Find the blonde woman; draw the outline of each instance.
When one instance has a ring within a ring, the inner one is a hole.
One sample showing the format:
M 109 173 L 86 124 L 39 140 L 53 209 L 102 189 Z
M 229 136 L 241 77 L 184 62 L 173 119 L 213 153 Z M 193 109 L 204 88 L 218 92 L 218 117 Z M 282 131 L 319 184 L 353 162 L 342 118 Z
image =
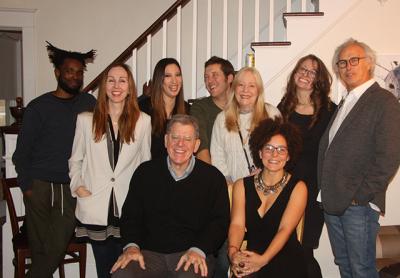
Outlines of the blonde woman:
M 248 142 L 250 134 L 259 123 L 261 121 L 268 118 L 280 117 L 280 113 L 278 109 L 271 104 L 265 103 L 263 81 L 257 69 L 250 67 L 243 67 L 237 74 L 232 84 L 232 93 L 226 109 L 220 113 L 217 117 L 213 127 L 211 143 L 211 156 L 212 164 L 218 168 L 225 176 L 229 185 L 238 179 L 255 173 L 256 168 L 251 157 Z

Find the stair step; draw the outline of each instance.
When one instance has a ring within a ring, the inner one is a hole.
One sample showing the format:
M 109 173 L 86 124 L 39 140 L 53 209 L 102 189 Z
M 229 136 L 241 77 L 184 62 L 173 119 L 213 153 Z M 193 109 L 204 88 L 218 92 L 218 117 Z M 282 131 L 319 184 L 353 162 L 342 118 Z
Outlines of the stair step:
M 324 12 L 288 12 L 284 13 L 283 12 L 283 17 L 284 25 L 287 29 L 287 17 L 308 17 L 313 16 L 317 17 L 324 16 Z
M 289 41 L 278 41 L 276 42 L 252 42 L 251 45 L 252 50 L 254 51 L 253 47 L 256 46 L 290 46 L 291 44 L 291 42 Z

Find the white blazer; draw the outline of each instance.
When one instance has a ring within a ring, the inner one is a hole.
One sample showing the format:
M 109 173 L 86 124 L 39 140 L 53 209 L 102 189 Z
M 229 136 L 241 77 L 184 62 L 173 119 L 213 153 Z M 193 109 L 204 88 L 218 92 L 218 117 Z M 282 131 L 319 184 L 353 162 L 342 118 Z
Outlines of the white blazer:
M 112 189 L 114 189 L 119 216 L 121 214 L 121 210 L 128 192 L 130 181 L 134 171 L 141 163 L 151 158 L 150 150 L 151 140 L 151 121 L 149 116 L 145 113 L 141 112 L 135 128 L 134 135 L 135 141 L 129 144 L 123 143 L 114 172 L 110 165 L 106 140 L 106 135 L 98 142 L 93 140 L 92 123 L 93 113 L 84 112 L 78 115 L 75 134 L 71 156 L 69 160 L 69 175 L 71 179 L 70 185 L 72 196 L 77 197 L 76 216 L 78 220 L 85 224 L 107 225 L 109 201 Z M 75 191 L 80 186 L 84 186 L 93 194 L 89 196 L 81 198 L 76 195 Z

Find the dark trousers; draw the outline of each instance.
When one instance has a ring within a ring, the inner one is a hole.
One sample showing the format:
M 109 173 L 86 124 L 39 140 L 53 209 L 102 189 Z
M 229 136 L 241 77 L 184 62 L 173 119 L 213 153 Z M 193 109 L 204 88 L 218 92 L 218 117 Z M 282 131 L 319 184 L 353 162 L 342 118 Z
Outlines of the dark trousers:
M 181 252 L 169 254 L 163 254 L 146 250 L 142 250 L 143 255 L 146 269 L 142 270 L 139 265 L 138 262 L 134 261 L 128 264 L 124 269 L 120 269 L 111 276 L 114 278 L 162 278 L 200 278 L 201 276 L 200 271 L 196 274 L 192 265 L 189 267 L 188 271 L 184 271 L 182 266 L 179 271 L 175 271 L 177 265 L 181 256 L 186 252 Z M 215 257 L 212 255 L 208 255 L 206 259 L 208 270 L 208 277 L 212 277 L 214 271 Z
M 91 244 L 93 251 L 94 256 L 96 265 L 97 275 L 98 278 L 110 278 L 111 276 L 110 272 L 112 267 L 118 258 L 121 254 L 123 250 L 121 245 L 115 238 L 110 238 L 104 241 L 96 242 L 92 241 Z
M 73 234 L 76 223 L 74 213 L 75 213 L 76 199 L 71 196 L 70 188 L 69 184 L 52 184 L 44 181 L 34 180 L 32 187 L 32 195 L 29 197 L 24 196 L 25 209 L 26 213 L 27 233 L 32 256 L 32 264 L 30 269 L 27 274 L 27 277 L 36 278 L 45 278 L 52 277 L 60 262 L 64 258 L 66 248 Z
M 215 271 L 213 277 L 214 278 L 227 278 L 228 276 L 228 272 L 230 265 L 227 252 L 228 252 L 228 242 L 227 239 L 218 251 L 217 259 L 216 260 Z

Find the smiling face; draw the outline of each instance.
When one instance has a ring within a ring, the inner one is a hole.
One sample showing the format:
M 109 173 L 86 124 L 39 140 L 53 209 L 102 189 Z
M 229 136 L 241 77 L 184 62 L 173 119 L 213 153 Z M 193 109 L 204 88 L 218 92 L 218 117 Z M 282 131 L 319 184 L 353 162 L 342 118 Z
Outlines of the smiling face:
M 282 135 L 278 134 L 271 137 L 271 138 L 263 147 L 259 152 L 259 155 L 262 161 L 262 163 L 265 169 L 271 172 L 275 172 L 283 170 L 286 164 L 289 159 L 288 148 L 286 140 Z
M 184 125 L 180 123 L 175 123 L 171 128 L 168 134 L 165 135 L 165 146 L 167 150 L 169 158 L 170 158 L 171 166 L 175 169 L 179 168 L 184 169 L 187 167 L 192 156 L 197 150 L 201 141 L 196 137 L 194 126 L 190 125 Z
M 66 58 L 63 63 L 60 67 L 55 69 L 55 73 L 58 83 L 58 87 L 67 93 L 71 95 L 75 95 L 79 93 L 81 88 L 83 84 L 84 69 L 84 65 L 79 61 L 75 59 Z
M 350 91 L 368 81 L 371 77 L 370 75 L 371 63 L 369 58 L 363 58 L 367 56 L 363 48 L 355 44 L 351 44 L 342 50 L 339 55 L 339 60 L 346 60 L 348 65 L 344 68 L 338 68 L 339 75 L 341 79 L 346 87 L 348 91 Z M 359 64 L 355 66 L 350 65 L 349 59 L 355 57 L 362 58 L 359 60 Z
M 163 93 L 165 97 L 174 98 L 178 95 L 182 87 L 182 77 L 181 72 L 178 66 L 174 64 L 170 64 L 165 67 L 163 82 L 162 86 L 163 90 Z
M 129 85 L 128 74 L 124 68 L 120 67 L 114 67 L 109 70 L 107 75 L 106 82 L 106 91 L 108 102 L 113 103 L 124 103 L 128 95 L 129 89 Z
M 255 76 L 249 71 L 244 71 L 239 77 L 237 84 L 234 90 L 236 100 L 239 106 L 239 109 L 245 111 L 249 111 L 253 109 L 256 103 L 259 94 L 258 90 Z
M 297 90 L 301 90 L 312 91 L 313 89 L 315 78 L 316 75 L 318 70 L 318 66 L 317 62 L 310 59 L 308 59 L 301 63 L 294 76 L 294 80 L 296 85 Z
M 234 76 L 230 75 L 226 77 L 223 72 L 220 64 L 211 64 L 205 68 L 204 77 L 204 82 L 207 90 L 213 98 L 217 98 L 222 95 L 228 92 L 230 85 Z

